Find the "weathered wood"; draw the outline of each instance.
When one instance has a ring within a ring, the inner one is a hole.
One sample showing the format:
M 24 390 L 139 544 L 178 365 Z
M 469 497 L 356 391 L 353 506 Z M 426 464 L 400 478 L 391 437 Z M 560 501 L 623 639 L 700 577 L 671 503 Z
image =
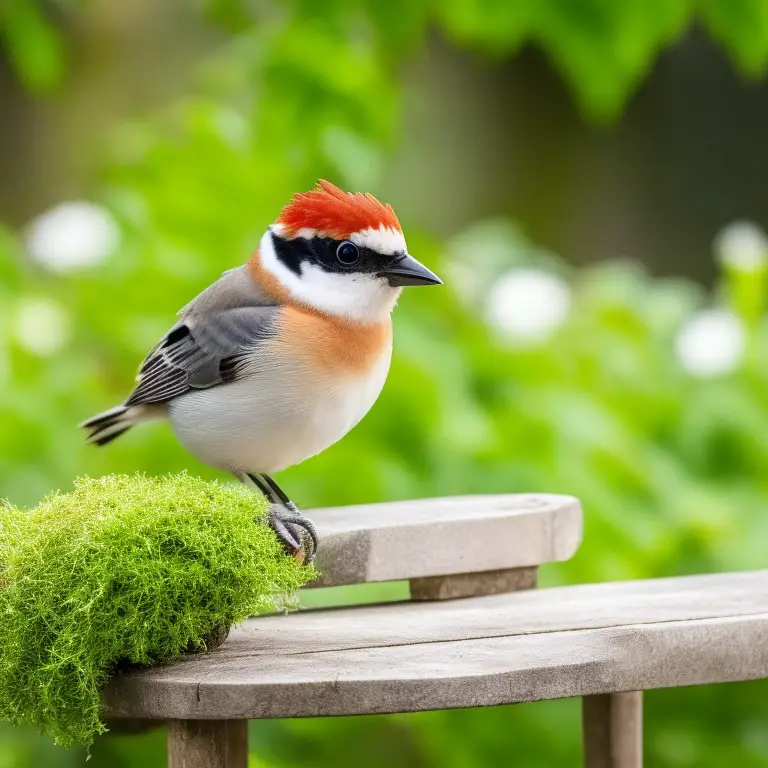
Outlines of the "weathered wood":
M 129 717 L 252 718 L 355 714 L 466 707 L 768 677 L 768 571 L 526 591 L 467 600 L 316 611 L 256 619 L 233 631 L 226 644 L 206 657 L 188 657 L 176 663 L 115 678 L 107 688 L 106 701 L 110 714 Z
M 213 667 L 249 657 L 299 654 L 350 649 L 477 639 L 635 624 L 768 613 L 768 571 L 551 588 L 455 601 L 393 604 L 340 609 L 315 610 L 252 619 L 233 629 L 227 642 L 213 654 L 191 658 L 183 664 L 163 667 L 165 671 L 177 668 L 202 674 Z
M 642 768 L 642 693 L 636 691 L 587 696 L 582 699 L 584 742 L 584 768 Z
M 501 594 L 536 587 L 538 568 L 534 567 L 518 568 L 466 574 L 416 578 L 410 580 L 410 595 L 412 600 L 419 601 L 442 600 Z
M 418 500 L 391 503 L 308 510 L 307 514 L 314 522 L 321 540 L 317 563 L 321 576 L 312 586 L 320 587 L 479 572 L 534 566 L 569 559 L 581 542 L 582 520 L 580 503 L 572 497 L 551 495 L 490 495 Z
M 246 768 L 248 760 L 247 729 L 247 720 L 171 720 L 168 724 L 168 768 Z
M 233 659 L 224 667 L 214 664 L 202 674 L 184 675 L 178 668 L 158 669 L 155 675 L 123 679 L 107 689 L 108 704 L 113 712 L 143 716 L 269 718 L 387 713 L 485 706 L 633 690 L 768 678 L 768 614 L 725 620 L 701 620 L 499 638 L 268 657 Z

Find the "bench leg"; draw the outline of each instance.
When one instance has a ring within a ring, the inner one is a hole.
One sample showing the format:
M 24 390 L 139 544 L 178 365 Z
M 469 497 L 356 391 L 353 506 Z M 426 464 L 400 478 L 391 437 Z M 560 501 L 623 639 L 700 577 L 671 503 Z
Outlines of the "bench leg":
M 622 692 L 613 694 L 586 696 L 582 699 L 583 732 L 584 738 L 584 764 L 586 768 L 642 768 L 642 692 Z
M 247 768 L 248 751 L 247 720 L 171 720 L 168 724 L 168 768 Z

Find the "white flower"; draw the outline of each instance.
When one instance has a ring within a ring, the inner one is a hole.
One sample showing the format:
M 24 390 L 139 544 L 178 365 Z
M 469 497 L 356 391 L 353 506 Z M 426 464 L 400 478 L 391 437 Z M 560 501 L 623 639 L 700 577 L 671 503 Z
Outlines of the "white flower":
M 469 309 L 484 301 L 496 276 L 513 265 L 518 265 L 522 262 L 529 263 L 534 250 L 524 239 L 518 228 L 511 222 L 505 219 L 489 219 L 473 223 L 448 241 L 448 257 L 441 268 L 446 274 L 446 282 Z
M 746 335 L 743 325 L 736 315 L 726 309 L 715 309 L 700 312 L 693 316 L 681 330 L 676 340 L 676 354 L 683 368 L 691 375 L 704 378 L 725 375 L 737 369 L 743 357 L 746 341 Z
M 70 325 L 69 318 L 65 310 L 55 301 L 45 298 L 27 298 L 20 301 L 16 310 L 14 325 L 14 334 L 20 346 L 30 353 L 40 356 L 51 356 L 60 350 L 68 341 L 70 334 Z
M 101 207 L 88 202 L 78 201 L 59 204 L 38 216 L 31 222 L 27 232 L 26 247 L 31 258 L 52 272 L 61 273 L 96 266 L 105 260 L 117 247 L 119 236 L 117 225 L 109 213 Z
M 715 244 L 715 249 L 719 259 L 724 265 L 733 267 L 741 271 L 751 272 L 758 271 L 765 266 L 768 259 L 768 238 L 763 230 L 758 226 L 750 222 L 734 222 L 723 229 L 716 239 Z
M 571 289 L 563 280 L 551 274 L 530 268 L 521 268 L 508 271 L 497 280 L 491 289 L 488 299 L 487 316 L 488 322 L 504 336 L 523 342 L 535 343 L 546 340 L 567 318 L 571 305 Z

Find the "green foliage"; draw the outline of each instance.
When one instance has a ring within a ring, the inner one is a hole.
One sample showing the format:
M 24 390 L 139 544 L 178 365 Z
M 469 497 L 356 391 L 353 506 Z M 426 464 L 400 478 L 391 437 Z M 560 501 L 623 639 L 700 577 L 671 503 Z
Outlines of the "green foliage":
M 743 74 L 754 77 L 764 73 L 768 62 L 768 5 L 762 0 L 517 0 L 410 0 L 383 2 L 376 0 L 335 0 L 321 4 L 307 0 L 286 0 L 280 4 L 289 21 L 268 5 L 247 3 L 242 0 L 208 0 L 201 6 L 210 19 L 233 34 L 248 34 L 254 29 L 284 26 L 279 38 L 282 60 L 272 62 L 291 86 L 282 91 L 291 108 L 300 108 L 306 90 L 318 77 L 328 85 L 327 72 L 332 70 L 338 78 L 332 85 L 342 91 L 355 88 L 354 80 L 365 76 L 365 66 L 383 67 L 383 71 L 423 41 L 430 23 L 437 23 L 451 40 L 495 57 L 507 57 L 526 43 L 537 44 L 547 53 L 572 90 L 585 116 L 598 123 L 615 120 L 661 51 L 701 20 L 715 41 L 720 43 Z M 63 37 L 34 0 L 8 0 L 0 9 L 0 32 L 21 81 L 33 91 L 48 92 L 62 80 L 65 61 Z M 346 55 L 344 43 L 337 46 L 340 34 L 352 34 L 357 40 L 356 53 L 371 60 L 338 67 Z M 304 112 L 304 118 L 314 119 L 316 111 Z M 65 6 L 68 13 L 74 13 L 73 6 Z M 346 117 L 355 123 L 353 112 Z
M 615 120 L 660 53 L 701 20 L 713 38 L 722 45 L 741 72 L 753 77 L 764 73 L 768 62 L 768 5 L 762 0 L 572 0 L 445 0 L 438 2 L 419 0 L 382 3 L 375 0 L 340 0 L 324 3 L 321 11 L 317 3 L 290 0 L 282 4 L 299 20 L 310 18 L 314 24 L 364 20 L 378 31 L 375 39 L 382 66 L 401 57 L 404 48 L 411 51 L 424 37 L 432 21 L 453 41 L 496 58 L 508 57 L 528 42 L 543 48 L 566 81 L 585 117 L 601 124 Z M 214 19 L 230 27 L 245 27 L 249 5 L 241 0 L 211 0 L 207 6 Z M 324 60 L 305 55 L 303 67 L 309 59 L 323 68 Z M 301 36 L 291 36 L 291 46 L 296 45 Z M 336 41 L 335 35 L 328 35 L 330 44 Z M 252 16 L 253 20 L 264 23 L 264 18 Z
M 89 743 L 104 727 L 100 720 L 100 695 L 108 676 L 118 663 L 148 664 L 170 660 L 189 649 L 204 650 L 206 637 L 253 614 L 276 609 L 310 578 L 313 572 L 284 554 L 274 534 L 257 519 L 264 514 L 266 502 L 242 486 L 230 487 L 181 475 L 158 478 L 122 475 L 75 481 L 73 492 L 51 494 L 30 512 L 0 503 L 0 718 L 15 724 L 31 724 L 51 734 L 58 744 Z
M 768 5 L 762 0 L 701 0 L 701 14 L 712 37 L 723 45 L 742 72 L 754 78 L 764 73 L 768 58 Z
M 615 119 L 663 47 L 669 45 L 692 23 L 694 6 L 691 0 L 577 0 L 524 0 L 512 3 L 501 0 L 456 0 L 452 2 L 438 4 L 438 13 L 452 39 L 481 48 L 497 56 L 506 56 L 527 41 L 535 42 L 546 51 L 572 89 L 584 113 L 597 122 Z
M 30 91 L 42 93 L 50 92 L 58 86 L 62 79 L 65 67 L 65 53 L 63 39 L 42 9 L 41 4 L 32 0 L 6 0 L 0 6 L 0 37 L 3 41 L 20 80 Z

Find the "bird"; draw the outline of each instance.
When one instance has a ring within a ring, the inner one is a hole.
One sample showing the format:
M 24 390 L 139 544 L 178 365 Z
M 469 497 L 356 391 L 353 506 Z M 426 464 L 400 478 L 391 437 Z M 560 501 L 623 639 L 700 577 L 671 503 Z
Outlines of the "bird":
M 226 271 L 177 313 L 177 321 L 148 353 L 139 368 L 134 389 L 121 404 L 82 422 L 87 442 L 103 447 L 139 423 L 167 418 L 179 444 L 202 463 L 231 474 L 263 494 L 269 503 L 267 519 L 287 553 L 312 564 L 319 544 L 314 526 L 273 479 L 271 475 L 318 454 L 345 436 L 371 409 L 383 388 L 389 370 L 393 343 L 391 315 L 404 286 L 442 285 L 442 279 L 409 254 L 401 226 L 393 208 L 368 193 L 348 192 L 321 178 L 311 190 L 294 194 L 245 263 Z

